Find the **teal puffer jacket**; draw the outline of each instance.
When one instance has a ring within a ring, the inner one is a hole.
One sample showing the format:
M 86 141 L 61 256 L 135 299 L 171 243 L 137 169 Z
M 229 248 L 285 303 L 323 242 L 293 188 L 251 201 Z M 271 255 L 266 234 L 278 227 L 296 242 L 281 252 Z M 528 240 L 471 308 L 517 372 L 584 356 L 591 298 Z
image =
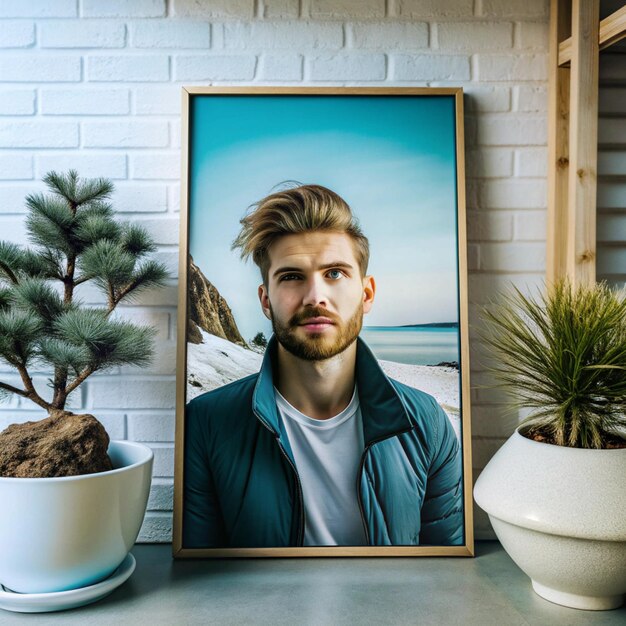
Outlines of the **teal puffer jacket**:
M 275 362 L 276 342 L 273 337 L 268 346 L 260 372 L 195 398 L 187 405 L 185 420 L 183 548 L 238 547 L 283 547 L 304 545 L 304 514 L 302 492 L 291 448 L 275 404 L 272 369 Z M 461 449 L 448 418 L 431 396 L 387 377 L 364 342 L 358 338 L 356 374 L 365 443 L 358 485 L 355 485 L 369 545 L 462 545 L 464 541 Z

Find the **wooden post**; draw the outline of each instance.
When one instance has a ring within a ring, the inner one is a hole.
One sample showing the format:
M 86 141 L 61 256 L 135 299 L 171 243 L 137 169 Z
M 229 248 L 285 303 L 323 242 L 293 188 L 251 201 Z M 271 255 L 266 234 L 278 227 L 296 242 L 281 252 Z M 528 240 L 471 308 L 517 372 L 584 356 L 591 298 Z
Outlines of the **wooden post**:
M 567 220 L 569 153 L 569 111 L 570 69 L 558 66 L 559 43 L 569 37 L 571 26 L 571 0 L 551 0 L 551 7 L 549 41 L 549 55 L 548 148 L 547 260 L 546 277 L 548 284 L 566 275 L 567 267 Z
M 572 55 L 570 72 L 570 111 L 567 234 L 567 275 L 573 283 L 592 284 L 596 279 L 596 216 L 597 158 L 599 43 L 599 0 L 572 0 Z

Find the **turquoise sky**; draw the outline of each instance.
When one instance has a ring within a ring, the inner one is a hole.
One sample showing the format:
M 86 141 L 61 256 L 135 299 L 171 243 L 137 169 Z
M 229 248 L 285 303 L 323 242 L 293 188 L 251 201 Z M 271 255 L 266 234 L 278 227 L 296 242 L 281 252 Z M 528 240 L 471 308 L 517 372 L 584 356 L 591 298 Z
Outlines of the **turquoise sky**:
M 371 260 L 368 272 L 377 280 L 377 299 L 364 324 L 378 326 L 458 321 L 456 218 L 455 113 L 453 96 L 191 96 L 190 211 L 190 251 L 196 263 L 229 303 L 243 336 L 248 339 L 261 330 L 268 334 L 272 328 L 261 313 L 256 294 L 260 278 L 259 270 L 250 262 L 245 264 L 229 248 L 239 229 L 239 220 L 250 205 L 265 196 L 284 180 L 325 185 L 341 195 L 350 205 L 370 241 Z

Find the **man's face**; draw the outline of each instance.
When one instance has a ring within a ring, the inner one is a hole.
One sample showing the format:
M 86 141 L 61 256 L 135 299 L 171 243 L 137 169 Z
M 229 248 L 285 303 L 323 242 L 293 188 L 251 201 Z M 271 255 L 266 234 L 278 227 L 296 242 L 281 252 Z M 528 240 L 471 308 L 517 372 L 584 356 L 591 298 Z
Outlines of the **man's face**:
M 325 360 L 342 352 L 353 343 L 361 329 L 363 314 L 370 311 L 374 298 L 375 284 L 372 277 L 362 278 L 351 238 L 343 233 L 321 231 L 307 233 L 286 235 L 277 239 L 269 250 L 270 263 L 267 284 L 259 286 L 259 296 L 264 313 L 271 321 L 278 341 L 285 349 L 297 357 L 312 361 Z

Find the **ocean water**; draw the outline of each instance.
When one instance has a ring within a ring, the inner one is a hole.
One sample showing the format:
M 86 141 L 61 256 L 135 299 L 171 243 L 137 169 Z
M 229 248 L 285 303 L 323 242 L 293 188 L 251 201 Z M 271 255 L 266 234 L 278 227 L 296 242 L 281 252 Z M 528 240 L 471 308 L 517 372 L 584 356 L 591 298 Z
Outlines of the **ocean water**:
M 458 327 L 364 327 L 359 335 L 366 342 L 377 358 L 401 363 L 419 365 L 435 365 L 442 362 L 459 362 L 459 336 Z

